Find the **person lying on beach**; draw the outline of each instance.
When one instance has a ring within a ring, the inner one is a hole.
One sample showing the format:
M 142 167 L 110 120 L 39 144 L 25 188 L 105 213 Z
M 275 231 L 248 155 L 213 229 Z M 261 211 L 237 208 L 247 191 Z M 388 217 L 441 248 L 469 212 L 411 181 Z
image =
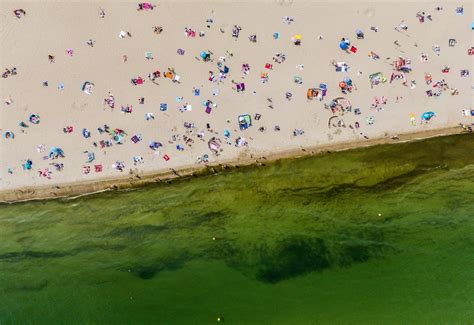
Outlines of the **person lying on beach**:
M 27 15 L 26 14 L 26 11 L 22 9 L 17 9 L 13 11 L 14 15 L 19 19 L 23 16 Z
M 6 68 L 4 73 L 2 75 L 3 78 L 7 78 L 11 75 L 15 75 L 17 74 L 16 67 L 14 67 L 11 69 Z
M 103 8 L 99 8 L 99 17 L 101 18 L 105 18 L 105 10 Z

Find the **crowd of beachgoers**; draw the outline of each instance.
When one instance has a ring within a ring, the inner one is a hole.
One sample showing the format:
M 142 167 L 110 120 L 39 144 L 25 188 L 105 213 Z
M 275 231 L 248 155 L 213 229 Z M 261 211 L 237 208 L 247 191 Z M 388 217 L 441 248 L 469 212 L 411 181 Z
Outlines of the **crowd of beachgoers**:
M 365 10 L 356 5 L 341 15 L 345 24 L 331 24 L 331 17 L 318 17 L 326 22 L 315 30 L 305 26 L 304 7 L 280 6 L 260 22 L 253 20 L 253 14 L 266 15 L 262 3 L 245 18 L 230 15 L 236 6 L 221 14 L 229 3 L 218 4 L 206 3 L 206 8 L 197 10 L 193 19 L 173 18 L 173 3 L 144 3 L 116 4 L 97 8 L 92 4 L 83 4 L 78 10 L 77 22 L 62 16 L 48 31 L 50 38 L 28 44 L 21 34 L 29 31 L 45 18 L 45 12 L 56 18 L 69 9 L 58 3 L 45 9 L 26 3 L 20 8 L 9 8 L 2 31 L 3 44 L 14 44 L 29 54 L 23 57 L 6 46 L 3 50 L 2 94 L 5 99 L 1 111 L 2 156 L 0 188 L 11 189 L 20 187 L 77 181 L 121 175 L 171 169 L 238 159 L 243 154 L 258 154 L 344 141 L 363 141 L 370 138 L 388 136 L 396 140 L 399 134 L 460 125 L 468 132 L 472 132 L 474 112 L 471 102 L 470 68 L 474 49 L 470 44 L 469 7 L 459 5 L 441 6 L 425 3 L 410 6 L 395 13 L 402 14 L 391 26 L 379 13 L 388 10 L 381 4 Z M 86 29 L 90 36 L 82 38 L 82 14 L 91 27 Z M 183 10 L 187 5 L 178 2 L 175 6 Z M 68 31 L 55 34 L 62 25 Z M 66 42 L 71 46 L 58 50 Z M 130 15 L 132 23 L 124 21 Z

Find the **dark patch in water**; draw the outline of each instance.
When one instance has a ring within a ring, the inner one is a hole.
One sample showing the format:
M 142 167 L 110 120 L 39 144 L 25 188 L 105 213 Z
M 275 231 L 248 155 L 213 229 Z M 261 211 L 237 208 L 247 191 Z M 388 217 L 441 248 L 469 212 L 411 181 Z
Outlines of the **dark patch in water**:
M 21 237 L 17 239 L 18 244 L 19 243 L 23 243 L 22 242 L 30 240 L 32 237 L 33 236 L 24 236 L 26 237 Z
M 212 211 L 205 213 L 201 214 L 195 213 L 186 213 L 182 218 L 189 221 L 183 226 L 188 227 L 195 227 L 207 224 L 223 223 L 226 220 L 227 214 L 222 211 Z
M 108 233 L 109 236 L 114 236 L 132 238 L 134 239 L 143 237 L 152 234 L 154 234 L 169 230 L 169 227 L 165 225 L 141 225 L 139 226 L 131 226 L 127 227 L 117 228 Z
M 365 244 L 348 244 L 342 247 L 342 251 L 339 258 L 341 266 L 348 266 L 354 263 L 361 262 L 365 262 L 371 257 L 370 250 L 370 246 Z
M 393 252 L 395 248 L 385 242 L 385 233 L 376 227 L 367 228 L 361 229 L 354 234 L 348 233 L 346 234 L 342 233 L 339 237 L 343 240 L 337 245 L 336 249 L 337 253 L 335 253 L 334 258 L 340 266 L 346 267 L 356 263 L 360 263 L 368 261 L 370 258 L 382 256 L 382 252 L 389 250 Z
M 324 187 L 316 186 L 312 186 L 296 188 L 288 188 L 278 191 L 278 195 L 282 196 L 288 199 L 288 197 L 296 197 L 306 199 L 303 203 L 305 205 L 318 201 L 325 200 L 332 200 L 342 194 L 347 194 L 354 191 L 360 191 L 376 193 L 380 193 L 384 191 L 395 190 L 405 185 L 417 177 L 425 174 L 439 171 L 440 169 L 433 166 L 419 166 L 412 170 L 397 176 L 390 177 L 370 186 L 356 184 L 364 179 L 359 179 L 349 183 L 336 184 Z
M 98 249 L 120 251 L 127 247 L 124 245 L 89 245 L 80 247 L 67 251 L 51 251 L 47 252 L 35 251 L 28 251 L 12 252 L 0 254 L 0 261 L 11 262 L 21 262 L 22 260 L 35 259 L 43 259 L 60 258 L 68 256 L 73 256 L 83 252 L 90 252 Z
M 182 268 L 184 264 L 189 258 L 185 256 L 178 257 L 174 257 L 162 258 L 151 264 L 135 265 L 126 270 L 141 279 L 146 280 L 153 278 L 157 274 L 162 271 L 167 270 L 176 270 Z
M 256 276 L 259 281 L 274 283 L 293 277 L 298 276 L 313 271 L 320 271 L 331 266 L 330 263 L 329 252 L 323 239 L 300 236 L 295 236 L 286 239 L 281 242 L 274 251 L 266 254 L 262 256 L 261 263 Z
M 48 286 L 49 282 L 45 279 L 44 279 L 36 283 L 34 283 L 24 284 L 19 287 L 20 290 L 29 291 L 39 291 L 43 289 Z
M 20 252 L 13 252 L 5 253 L 0 255 L 0 260 L 6 260 L 10 262 L 14 262 L 19 261 L 25 259 L 49 258 L 57 258 L 66 256 L 71 254 L 69 254 L 64 252 L 49 252 L 29 251 L 24 251 Z
M 416 168 L 403 174 L 388 178 L 369 187 L 364 187 L 364 189 L 372 192 L 376 192 L 396 189 L 401 187 L 408 183 L 417 177 L 430 173 L 439 171 L 439 169 L 434 169 L 433 166 L 417 166 Z

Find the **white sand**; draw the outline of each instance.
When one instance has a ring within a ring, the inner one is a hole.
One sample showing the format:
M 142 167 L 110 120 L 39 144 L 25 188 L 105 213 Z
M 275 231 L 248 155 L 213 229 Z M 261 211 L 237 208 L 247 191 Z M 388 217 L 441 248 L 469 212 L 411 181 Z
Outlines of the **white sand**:
M 141 173 L 194 166 L 197 157 L 208 153 L 210 163 L 240 159 L 250 154 L 261 155 L 293 149 L 351 141 L 365 142 L 364 135 L 371 139 L 388 135 L 434 130 L 472 122 L 472 118 L 462 116 L 461 110 L 472 108 L 471 77 L 460 78 L 460 69 L 473 70 L 472 57 L 466 54 L 472 43 L 472 3 L 442 4 L 443 11 L 435 11 L 436 4 L 409 2 L 371 4 L 363 3 L 265 2 L 252 3 L 212 2 L 190 3 L 160 1 L 153 11 L 136 11 L 137 3 L 93 2 L 43 2 L 1 1 L 1 69 L 16 67 L 19 74 L 1 80 L 0 139 L 0 190 L 6 190 L 125 176 L 131 168 Z M 323 106 L 333 98 L 341 96 L 338 84 L 344 76 L 350 76 L 358 89 L 346 96 L 363 114 L 347 113 L 342 117 L 347 128 L 328 128 L 328 120 L 333 114 Z M 408 85 L 415 79 L 417 88 L 404 87 L 399 80 L 371 87 L 367 75 L 381 71 L 388 79 L 394 68 L 389 64 L 400 55 L 411 59 L 413 71 L 407 74 Z M 94 147 L 92 143 L 111 138 L 107 133 L 99 134 L 97 129 L 105 124 L 128 132 L 125 144 L 103 149 Z M 460 95 L 452 96 L 448 90 L 438 97 L 428 97 L 424 91 L 433 88 L 424 81 L 424 72 L 432 74 L 434 83 L 444 79 L 451 88 L 457 88 Z M 208 81 L 209 71 L 217 72 L 216 62 L 227 50 L 235 54 L 225 61 L 230 70 L 225 82 L 218 84 Z M 173 66 L 182 81 L 178 84 L 162 77 L 156 80 L 159 86 L 148 80 L 147 74 L 156 70 L 164 71 Z M 189 136 L 195 141 L 191 148 L 182 141 L 169 142 L 173 134 L 186 135 L 183 122 L 194 122 L 196 127 Z M 238 130 L 237 115 L 261 113 L 262 118 L 245 131 Z M 328 96 L 322 101 L 306 99 L 307 88 L 328 84 Z M 348 37 L 359 50 L 355 55 L 346 53 L 338 47 L 341 37 Z M 223 150 L 218 157 L 208 150 L 207 141 L 215 136 L 221 139 Z M 52 146 L 63 148 L 66 157 L 53 160 L 42 160 Z M 385 96 L 388 100 L 379 113 L 370 108 L 374 96 Z M 213 51 L 214 62 L 198 62 L 195 58 L 201 50 Z M 345 61 L 350 67 L 348 73 L 336 72 L 330 61 Z M 205 33 L 205 37 L 190 38 L 184 35 L 185 26 Z M 103 102 L 108 92 L 115 94 L 116 106 L 113 112 Z M 80 87 L 85 80 L 95 83 L 92 96 L 81 92 Z M 208 99 L 218 104 L 211 114 L 206 114 L 201 103 Z M 233 90 L 231 80 L 246 82 L 246 90 L 242 94 Z M 428 110 L 437 114 L 429 123 L 420 124 L 420 116 Z M 147 147 L 150 140 L 164 143 L 158 155 Z M 420 24 L 415 15 L 419 10 L 432 15 L 432 19 Z M 272 58 L 277 52 L 286 53 L 287 60 L 281 64 L 273 63 Z M 248 141 L 248 147 L 237 148 L 233 142 L 241 135 Z M 36 126 L 28 122 L 28 115 L 38 113 L 42 121 Z M 126 162 L 125 172 L 114 170 L 111 165 L 118 160 Z M 143 85 L 133 86 L 129 80 L 139 75 L 146 80 Z M 123 114 L 119 107 L 126 104 L 133 104 L 133 114 Z M 33 161 L 33 169 L 24 172 L 21 165 L 27 158 Z M 236 24 L 242 27 L 239 39 L 232 38 L 232 27 Z M 289 38 L 301 33 L 302 46 L 294 46 Z M 403 19 L 409 29 L 402 33 L 393 30 Z M 182 113 L 177 108 L 184 103 L 190 103 L 194 110 Z M 27 15 L 18 20 L 11 11 L 23 8 Z M 226 145 L 223 132 L 227 128 L 231 133 L 232 145 Z M 39 176 L 38 169 L 52 170 L 51 179 Z M 85 163 L 87 150 L 95 153 L 95 160 L 90 164 Z M 261 84 L 260 72 L 269 72 L 269 83 Z M 132 157 L 138 155 L 144 157 L 144 163 L 134 166 Z M 381 57 L 375 62 L 366 55 L 371 49 Z M 141 134 L 144 140 L 136 144 L 129 140 L 135 134 Z M 364 30 L 365 39 L 356 40 L 355 29 Z M 64 171 L 57 172 L 51 162 L 64 163 Z M 289 25 L 282 23 L 283 16 L 293 16 L 294 22 Z M 93 135 L 86 140 L 81 134 L 83 128 L 89 129 Z M 132 38 L 118 38 L 121 30 L 131 32 Z M 156 24 L 165 30 L 158 36 L 151 30 Z M 153 111 L 156 120 L 145 121 L 144 114 Z M 243 63 L 251 65 L 247 76 L 240 71 Z M 74 133 L 65 134 L 62 127 L 74 125 Z M 436 44 L 441 46 L 440 56 L 435 55 L 431 47 Z M 14 131 L 15 139 L 4 139 L 5 131 Z M 456 15 L 455 8 L 464 4 L 464 15 Z M 367 116 L 374 116 L 376 122 L 370 126 L 365 123 Z M 304 129 L 304 135 L 293 137 L 293 129 Z M 103 164 L 103 172 L 95 173 L 93 164 Z M 35 148 L 40 144 L 46 145 L 46 152 L 38 153 Z M 303 77 L 303 85 L 294 84 L 295 75 Z M 192 95 L 192 87 L 201 88 L 200 97 Z M 204 142 L 195 137 L 198 131 L 205 131 Z M 160 112 L 159 103 L 168 103 L 167 112 Z M 82 174 L 84 164 L 92 167 L 90 174 Z M 249 34 L 257 34 L 257 44 L 248 40 Z M 457 39 L 456 47 L 448 47 L 449 38 Z M 99 18 L 98 7 L 105 8 L 105 18 Z M 421 53 L 428 54 L 428 63 L 420 62 Z M 264 69 L 265 62 L 274 64 L 272 72 Z M 416 127 L 410 123 L 410 112 L 416 116 Z M 147 50 L 153 53 L 154 60 L 145 60 Z M 447 75 L 440 71 L 445 65 L 452 68 Z M 209 17 L 215 22 L 210 29 L 205 26 Z M 287 90 L 293 94 L 291 102 L 284 98 Z M 55 63 L 48 63 L 48 54 L 55 55 Z M 12 97 L 13 103 L 7 106 L 2 99 Z M 96 42 L 94 48 L 85 44 L 90 38 Z M 72 58 L 65 54 L 68 47 L 74 50 Z M 176 150 L 176 143 L 185 146 L 184 152 Z M 61 81 L 66 86 L 62 92 L 56 88 Z M 211 93 L 214 88 L 219 88 L 219 95 L 214 97 Z M 19 121 L 25 121 L 30 127 L 20 128 Z M 176 53 L 179 47 L 186 51 L 182 57 Z M 268 107 L 268 97 L 273 99 L 273 109 Z M 279 40 L 273 39 L 273 32 L 280 32 Z M 145 105 L 138 104 L 139 97 L 145 97 Z M 348 128 L 358 121 L 359 130 Z M 181 104 L 174 100 L 179 96 L 185 97 Z M 380 28 L 377 33 L 370 30 L 371 25 Z M 215 134 L 205 130 L 208 122 Z M 42 87 L 43 80 L 49 80 L 49 87 Z M 168 162 L 163 159 L 164 153 L 172 157 Z M 275 125 L 281 126 L 279 133 L 272 130 Z M 129 58 L 125 64 L 122 58 L 124 54 Z M 296 68 L 304 63 L 304 70 Z

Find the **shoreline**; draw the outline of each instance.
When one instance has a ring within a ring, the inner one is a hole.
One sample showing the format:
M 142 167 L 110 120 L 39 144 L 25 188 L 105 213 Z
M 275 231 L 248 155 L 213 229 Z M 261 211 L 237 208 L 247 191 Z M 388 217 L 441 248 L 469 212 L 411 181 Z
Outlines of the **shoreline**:
M 174 180 L 220 173 L 246 166 L 264 166 L 263 160 L 267 163 L 285 159 L 293 159 L 324 154 L 385 144 L 393 144 L 423 140 L 431 138 L 460 134 L 464 133 L 462 128 L 458 127 L 446 128 L 401 134 L 396 141 L 389 136 L 370 139 L 363 142 L 357 141 L 339 142 L 339 143 L 296 148 L 289 150 L 269 153 L 261 152 L 248 152 L 247 157 L 235 160 L 223 161 L 218 164 L 184 166 L 178 169 L 160 170 L 141 174 L 129 173 L 125 176 L 110 178 L 105 178 L 73 183 L 66 183 L 62 185 L 52 185 L 37 187 L 28 187 L 21 189 L 0 191 L 0 203 L 15 203 L 36 200 L 43 200 L 63 198 L 72 199 L 87 195 L 113 190 L 122 190 L 136 188 L 155 183 L 168 183 Z

